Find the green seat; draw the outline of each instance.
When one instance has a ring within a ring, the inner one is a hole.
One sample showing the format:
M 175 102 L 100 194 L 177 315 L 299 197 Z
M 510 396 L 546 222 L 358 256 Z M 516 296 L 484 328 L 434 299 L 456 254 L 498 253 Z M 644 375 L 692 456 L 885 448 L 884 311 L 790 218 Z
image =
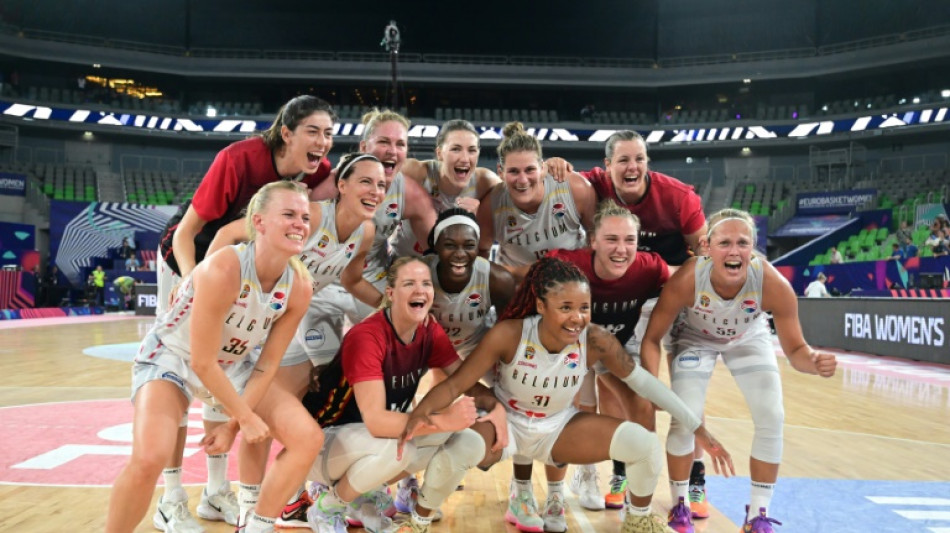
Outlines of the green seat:
M 133 193 L 129 193 L 127 196 L 127 200 L 130 202 L 134 203 L 137 202 L 137 198 L 135 194 Z
M 880 242 L 884 241 L 887 237 L 889 233 L 887 228 L 882 227 L 878 229 L 876 237 L 876 242 Z
M 43 185 L 43 190 L 44 194 L 48 195 L 52 195 L 54 191 L 54 188 L 52 183 L 47 183 Z
M 920 248 L 919 249 L 919 253 L 920 257 L 933 257 L 933 251 L 932 247 L 928 246 L 924 246 Z

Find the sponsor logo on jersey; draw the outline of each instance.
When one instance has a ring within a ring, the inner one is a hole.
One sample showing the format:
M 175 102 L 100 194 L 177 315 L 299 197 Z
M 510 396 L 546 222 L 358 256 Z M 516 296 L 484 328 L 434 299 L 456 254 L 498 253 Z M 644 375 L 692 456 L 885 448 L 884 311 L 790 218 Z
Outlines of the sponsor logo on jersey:
M 279 310 L 283 308 L 286 302 L 286 293 L 280 291 L 276 291 L 272 296 L 270 302 L 270 308 L 274 310 Z
M 179 387 L 184 387 L 184 382 L 181 377 L 176 374 L 172 372 L 165 372 L 159 377 L 163 380 L 171 381 L 179 385 Z
M 345 252 L 344 254 L 346 258 L 350 258 L 354 252 L 355 248 L 355 243 L 350 243 L 346 245 Z
M 679 368 L 686 369 L 694 369 L 700 367 L 700 358 L 698 355 L 690 354 L 683 354 L 676 358 L 676 363 Z
M 325 336 L 321 328 L 309 328 L 306 333 L 304 339 L 305 343 L 308 347 L 317 348 L 322 346 L 325 341 Z
M 751 299 L 744 299 L 741 304 L 741 309 L 748 314 L 753 314 L 758 310 L 756 301 Z
M 323 234 L 321 238 L 317 244 L 317 247 L 321 249 L 327 247 L 329 243 L 330 240 L 328 235 L 324 234 Z
M 525 361 L 520 361 L 516 364 L 519 366 L 525 366 L 530 368 L 535 369 L 537 368 L 537 364 Z
M 395 218 L 398 216 L 399 204 L 394 202 L 395 203 L 390 203 L 386 205 L 385 215 L 390 218 Z
M 560 218 L 564 217 L 566 214 L 566 207 L 564 203 L 560 202 L 555 202 L 552 207 L 552 213 L 555 217 Z
M 575 352 L 571 352 L 565 356 L 563 363 L 567 368 L 573 369 L 577 367 L 580 363 L 580 357 L 579 353 Z
M 476 293 L 471 293 L 467 298 L 467 302 L 470 307 L 477 307 L 482 303 L 482 298 L 480 294 Z

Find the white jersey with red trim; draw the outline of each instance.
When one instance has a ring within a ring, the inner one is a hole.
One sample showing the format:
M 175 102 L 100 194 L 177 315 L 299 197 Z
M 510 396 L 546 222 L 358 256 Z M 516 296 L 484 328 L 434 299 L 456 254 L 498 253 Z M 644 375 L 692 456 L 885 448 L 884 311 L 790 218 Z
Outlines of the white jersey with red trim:
M 674 343 L 726 345 L 737 343 L 760 334 L 769 334 L 767 315 L 762 309 L 762 296 L 764 276 L 764 265 L 760 259 L 753 255 L 748 266 L 746 282 L 733 299 L 724 299 L 718 295 L 711 284 L 710 277 L 713 264 L 711 259 L 705 256 L 697 258 L 695 269 L 695 295 L 693 304 L 678 316 L 671 333 Z
M 571 250 L 585 247 L 586 235 L 568 182 L 559 183 L 550 174 L 544 178 L 545 195 L 536 212 L 529 214 L 515 206 L 504 183 L 494 187 L 490 195 L 495 238 L 499 245 L 498 263 L 505 266 L 520 266 L 529 265 L 541 258 L 550 250 L 561 248 Z
M 459 355 L 464 358 L 470 354 L 491 326 L 490 270 L 491 266 L 489 261 L 481 257 L 477 257 L 472 267 L 472 275 L 466 287 L 458 293 L 447 293 L 440 284 L 437 271 L 438 257 L 433 254 L 423 258 L 430 268 L 434 286 L 434 296 L 431 312 L 448 336 Z
M 347 266 L 362 242 L 364 231 L 363 224 L 359 225 L 343 243 L 339 242 L 336 227 L 336 200 L 327 200 L 319 202 L 321 207 L 321 220 L 318 228 L 311 233 L 304 246 L 304 251 L 298 256 L 313 277 L 313 296 L 316 297 L 318 292 L 327 285 L 339 280 L 343 269 Z
M 271 291 L 263 292 L 257 276 L 254 255 L 255 244 L 251 242 L 230 247 L 237 253 L 241 268 L 241 290 L 225 319 L 220 332 L 208 332 L 209 336 L 220 334 L 220 348 L 217 354 L 218 362 L 226 372 L 250 357 L 257 347 L 264 343 L 275 320 L 285 313 L 294 278 L 293 268 L 289 264 Z M 158 318 L 142 342 L 134 362 L 159 365 L 172 368 L 194 388 L 203 388 L 199 378 L 192 372 L 189 365 L 191 358 L 191 330 L 190 326 L 194 295 L 193 276 L 188 276 L 184 280 L 176 298 L 169 310 Z
M 571 407 L 588 371 L 586 354 L 587 348 L 587 327 L 581 332 L 577 342 L 569 345 L 559 352 L 551 354 L 541 344 L 538 334 L 538 326 L 541 320 L 540 314 L 523 318 L 522 333 L 518 349 L 510 363 L 498 362 L 494 391 L 495 395 L 509 410 L 531 418 L 543 418 Z

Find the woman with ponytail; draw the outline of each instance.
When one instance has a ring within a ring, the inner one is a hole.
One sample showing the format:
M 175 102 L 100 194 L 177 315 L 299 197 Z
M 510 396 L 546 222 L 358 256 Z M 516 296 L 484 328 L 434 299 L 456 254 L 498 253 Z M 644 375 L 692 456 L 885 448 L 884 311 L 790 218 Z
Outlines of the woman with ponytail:
M 133 366 L 132 396 L 134 407 L 132 456 L 113 486 L 106 526 L 107 533 L 133 532 L 146 511 L 152 496 L 149 490 L 174 454 L 179 424 L 195 397 L 230 416 L 230 421 L 215 428 L 201 440 L 209 455 L 228 451 L 239 428 L 245 440 L 254 444 L 274 436 L 286 448 L 271 468 L 254 515 L 245 532 L 270 532 L 285 500 L 299 484 L 323 443 L 321 430 L 296 398 L 286 395 L 276 401 L 262 402 L 312 294 L 310 277 L 296 258 L 309 234 L 307 192 L 288 181 L 266 185 L 251 199 L 246 217 L 250 242 L 221 250 L 207 258 L 185 278 L 168 311 L 159 317 L 141 344 Z M 186 512 L 185 502 L 160 502 L 158 512 L 167 524 Z M 253 356 L 258 346 L 262 347 L 259 356 Z
M 509 443 L 503 457 L 519 456 L 526 461 L 539 460 L 549 464 L 586 464 L 614 458 L 625 463 L 629 480 L 626 516 L 621 530 L 626 533 L 671 533 L 659 517 L 652 515 L 650 504 L 660 470 L 662 451 L 656 435 L 634 423 L 575 409 L 572 402 L 590 368 L 600 362 L 629 387 L 660 406 L 693 432 L 712 456 L 717 470 L 734 473 L 729 455 L 676 396 L 658 380 L 636 364 L 613 335 L 604 328 L 590 323 L 590 287 L 584 275 L 573 265 L 556 258 L 543 258 L 532 266 L 498 324 L 494 326 L 456 372 L 430 391 L 410 414 L 403 441 L 429 425 L 431 415 L 450 405 L 461 392 L 471 386 L 490 369 L 495 368 L 494 395 L 507 410 Z M 505 516 L 522 531 L 541 531 L 542 524 L 524 524 L 520 518 L 537 506 L 529 490 L 530 480 L 516 480 L 516 495 Z M 549 492 L 547 500 L 562 499 L 563 495 Z

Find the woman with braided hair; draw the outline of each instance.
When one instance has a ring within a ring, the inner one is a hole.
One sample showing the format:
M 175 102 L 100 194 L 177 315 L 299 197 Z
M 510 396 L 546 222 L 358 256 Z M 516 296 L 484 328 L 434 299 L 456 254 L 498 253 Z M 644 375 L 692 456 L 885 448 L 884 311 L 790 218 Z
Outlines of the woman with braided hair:
M 507 409 L 509 442 L 503 457 L 521 456 L 530 460 L 536 459 L 552 465 L 587 464 L 609 459 L 625 462 L 629 481 L 627 512 L 622 528 L 623 533 L 671 533 L 661 518 L 651 513 L 650 504 L 659 473 L 662 453 L 656 435 L 634 423 L 592 413 L 581 412 L 573 406 L 573 401 L 589 369 L 599 362 L 636 392 L 663 408 L 684 426 L 691 429 L 713 458 L 716 471 L 734 473 L 730 456 L 677 397 L 655 378 L 636 364 L 613 335 L 604 328 L 590 323 L 591 305 L 589 284 L 581 271 L 571 264 L 555 258 L 543 258 L 531 267 L 500 321 L 485 336 L 479 345 L 453 374 L 430 391 L 410 414 L 402 440 L 408 440 L 419 431 L 431 426 L 430 416 L 449 405 L 490 369 L 497 368 L 493 394 Z M 533 507 L 533 498 L 527 488 L 531 481 L 517 480 L 517 497 L 510 505 L 506 517 L 512 522 L 521 507 Z M 523 531 L 541 531 L 540 527 L 533 529 L 518 527 Z

